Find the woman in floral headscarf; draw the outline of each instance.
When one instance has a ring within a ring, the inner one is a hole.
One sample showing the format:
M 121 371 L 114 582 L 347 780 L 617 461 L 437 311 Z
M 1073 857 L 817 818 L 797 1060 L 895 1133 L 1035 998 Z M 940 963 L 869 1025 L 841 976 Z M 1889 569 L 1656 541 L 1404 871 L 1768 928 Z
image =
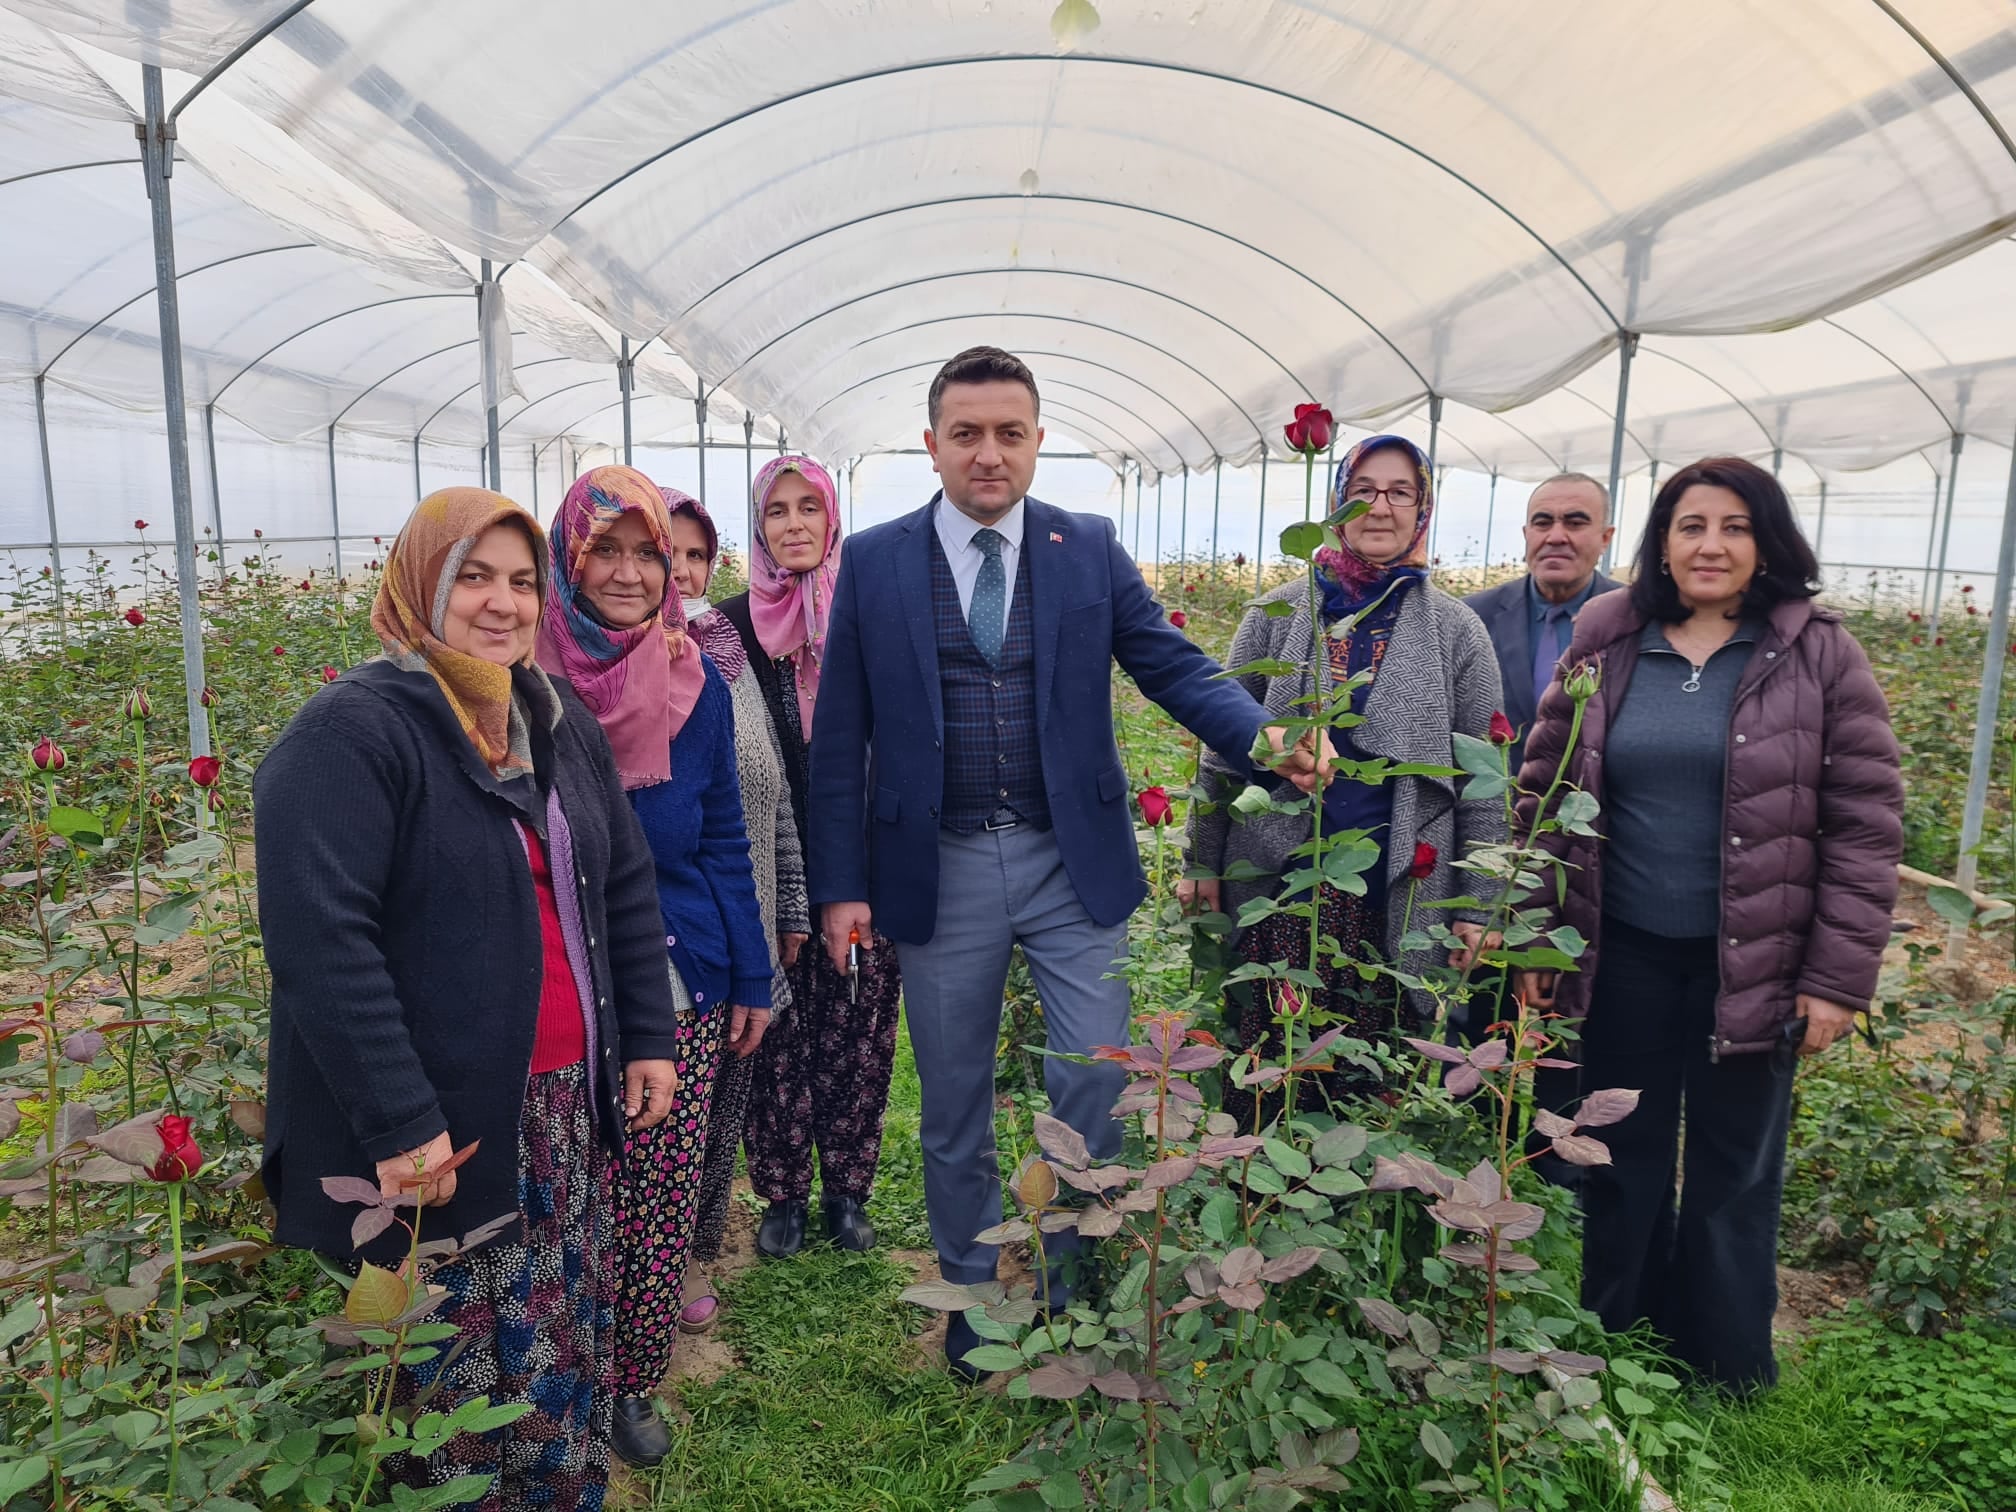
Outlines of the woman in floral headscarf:
M 1349 709 L 1363 721 L 1330 731 L 1340 757 L 1454 767 L 1452 731 L 1486 738 L 1501 701 L 1500 676 L 1489 636 L 1473 611 L 1429 582 L 1425 546 L 1432 507 L 1432 479 L 1423 453 L 1402 437 L 1382 434 L 1357 444 L 1336 469 L 1332 514 L 1342 545 L 1317 552 L 1320 611 L 1328 641 L 1326 689 L 1357 679 Z M 1363 832 L 1367 859 L 1362 896 L 1323 886 L 1321 928 L 1350 956 L 1376 955 L 1412 971 L 1428 963 L 1427 952 L 1402 949 L 1402 935 L 1446 921 L 1461 941 L 1450 958 L 1460 964 L 1480 940 L 1484 912 L 1428 908 L 1469 891 L 1453 864 L 1476 845 L 1505 838 L 1499 801 L 1462 802 L 1448 778 L 1404 776 L 1376 785 L 1340 778 L 1325 791 L 1324 833 Z M 1240 781 L 1208 750 L 1200 774 L 1218 792 L 1219 802 L 1193 806 L 1187 828 L 1191 864 L 1221 875 L 1239 864 L 1240 880 L 1184 882 L 1178 895 L 1193 905 L 1237 915 L 1249 898 L 1278 895 L 1293 852 L 1311 836 L 1307 812 L 1259 815 L 1233 824 L 1229 804 Z M 1277 718 L 1305 715 L 1315 634 L 1305 581 L 1298 577 L 1266 595 L 1247 612 L 1233 641 L 1228 666 L 1275 660 L 1299 669 L 1284 675 L 1247 674 L 1240 681 Z M 1364 984 L 1350 968 L 1325 964 L 1322 1005 L 1367 1041 L 1401 1027 L 1419 1030 L 1431 1005 L 1411 990 L 1397 1009 L 1390 984 Z M 1237 936 L 1236 948 L 1247 962 L 1306 961 L 1310 940 L 1305 919 L 1277 912 Z M 1242 1038 L 1249 1048 L 1278 1042 L 1280 1002 L 1243 983 Z M 1312 1103 L 1341 1090 L 1374 1090 L 1377 1079 L 1341 1071 L 1303 1084 Z M 1232 1088 L 1226 1108 L 1251 1125 L 1252 1095 Z M 1291 616 L 1269 615 L 1275 602 L 1293 606 Z
M 752 1186 L 770 1203 L 756 1240 L 763 1255 L 783 1259 L 802 1248 L 807 1222 L 814 1151 L 818 1153 L 826 1234 L 838 1247 L 866 1251 L 876 1242 L 864 1209 L 879 1158 L 882 1122 L 892 1072 L 900 990 L 896 950 L 879 936 L 862 941 L 856 978 L 837 972 L 825 950 L 802 950 L 790 972 L 793 1012 L 758 1053 L 747 1142 Z M 834 483 L 824 468 L 810 457 L 786 455 L 769 462 L 753 480 L 749 591 L 718 606 L 738 634 L 780 740 L 802 852 L 806 836 L 807 761 L 826 631 L 840 551 L 841 526 Z
M 260 915 L 273 985 L 264 1179 L 283 1242 L 397 1267 L 411 1244 L 389 1209 L 355 1207 L 358 1195 L 420 1196 L 424 1239 L 462 1239 L 465 1251 L 429 1278 L 447 1292 L 433 1319 L 458 1328 L 455 1350 L 399 1372 L 398 1401 L 425 1390 L 442 1413 L 478 1397 L 532 1409 L 502 1430 L 456 1436 L 425 1462 L 393 1457 L 386 1471 L 402 1484 L 437 1487 L 467 1474 L 488 1478 L 480 1512 L 600 1509 L 607 1478 L 615 1339 L 614 1179 L 626 1132 L 641 1138 L 673 1108 L 675 1027 L 648 850 L 602 731 L 578 698 L 533 663 L 535 637 L 548 590 L 543 539 L 532 516 L 495 492 L 456 487 L 420 502 L 390 551 L 371 621 L 385 652 L 316 692 L 275 743 L 254 781 Z
M 681 593 L 671 569 L 672 531 L 665 498 L 652 482 L 628 467 L 603 467 L 583 475 L 570 489 L 551 528 L 553 602 L 539 637 L 539 661 L 551 674 L 566 677 L 601 722 L 650 849 L 677 1013 L 675 1055 L 681 1091 L 669 1119 L 630 1140 L 619 1198 L 622 1274 L 616 1353 L 615 1451 L 632 1466 L 655 1465 L 671 1446 L 650 1396 L 670 1366 L 682 1303 L 686 1255 L 697 1217 L 711 1101 L 722 1056 L 746 1056 L 763 1040 L 771 1005 L 771 956 L 757 902 L 738 779 L 731 700 L 726 682 L 687 633 Z

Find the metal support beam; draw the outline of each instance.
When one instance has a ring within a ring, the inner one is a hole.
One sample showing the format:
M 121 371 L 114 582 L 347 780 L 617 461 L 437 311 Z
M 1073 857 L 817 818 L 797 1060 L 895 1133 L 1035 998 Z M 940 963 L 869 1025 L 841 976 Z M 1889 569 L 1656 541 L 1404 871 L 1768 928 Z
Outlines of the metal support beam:
M 34 380 L 38 437 L 49 537 L 50 572 L 55 599 L 60 644 L 67 647 L 67 623 L 60 556 L 60 542 L 53 488 L 53 474 L 46 417 L 45 380 L 39 374 Z
M 175 260 L 171 178 L 175 148 L 174 127 L 167 121 L 159 66 L 143 66 L 144 121 L 135 127 L 142 144 L 142 164 L 150 202 L 158 316 L 158 341 L 163 369 L 164 397 L 182 639 L 187 725 L 191 756 L 210 754 L 209 725 L 200 697 L 206 684 L 195 539 Z M 198 805 L 199 822 L 207 822 L 207 810 Z
M 1443 408 L 1442 396 L 1430 393 L 1429 398 L 1430 428 L 1427 455 L 1429 486 L 1433 489 L 1438 480 L 1437 463 L 1440 425 Z M 1435 556 L 1435 545 L 1442 513 L 1438 509 L 1431 514 L 1429 548 L 1431 559 Z M 1434 496 L 1439 499 L 1439 492 Z
M 1214 583 L 1220 557 L 1220 509 L 1222 501 L 1222 483 L 1223 461 L 1222 456 L 1214 455 L 1214 494 L 1212 524 L 1212 545 L 1211 564 Z
M 1932 568 L 1937 549 L 1939 520 L 1945 484 L 1935 469 L 1930 521 L 1924 567 L 1921 574 L 1920 591 L 1920 610 L 1926 612 L 1930 610 L 1929 598 Z
M 422 482 L 421 467 L 421 447 L 420 438 L 416 435 L 412 442 L 412 453 L 414 492 L 416 502 L 426 496 Z
M 1489 476 L 1489 489 L 1487 497 L 1487 519 L 1483 545 L 1483 565 L 1488 569 L 1492 562 L 1491 552 L 1493 531 L 1495 519 L 1495 497 L 1499 476 L 1498 472 L 1494 469 Z
M 531 447 L 532 510 L 536 519 L 539 514 L 539 452 L 536 442 Z
M 753 494 L 753 414 L 746 410 L 743 426 L 745 439 L 745 496 Z M 754 518 L 752 501 L 752 519 Z
M 1179 549 L 1178 553 L 1179 573 L 1187 572 L 1187 532 L 1188 488 L 1191 471 L 1187 464 L 1183 472 L 1182 481 L 1179 520 Z
M 633 466 L 632 429 L 632 398 L 634 387 L 634 361 L 628 336 L 619 338 L 619 357 L 617 365 L 622 416 L 623 466 Z
M 1823 477 L 1820 482 L 1819 506 L 1814 545 L 1816 559 L 1820 559 L 1823 548 L 1828 492 L 1828 481 Z
M 1986 799 L 1996 753 L 1996 736 L 2010 628 L 2012 577 L 2016 577 L 2016 452 L 2012 452 L 2012 462 L 2001 529 L 1994 593 L 1986 639 L 1986 653 L 1977 704 L 1975 727 L 1954 878 L 1962 891 L 1974 891 L 1979 874 L 1979 851 L 1984 831 Z
M 1163 557 L 1163 546 L 1162 533 L 1164 509 L 1164 480 L 1158 471 L 1157 502 L 1157 523 L 1154 535 L 1156 572 L 1155 579 L 1156 591 L 1159 596 L 1162 587 Z
M 1940 630 L 1944 578 L 1957 492 L 1957 477 L 1966 433 L 1956 431 L 1952 438 L 1943 522 L 1933 570 L 1929 619 L 1931 636 L 1936 640 Z
M 336 453 L 336 428 L 333 424 L 327 428 L 327 457 L 330 493 L 332 558 L 334 575 L 340 583 L 342 577 L 340 511 Z
M 1613 510 L 1619 495 L 1622 476 L 1623 451 L 1628 418 L 1629 384 L 1632 364 L 1639 342 L 1639 335 L 1631 332 L 1619 332 L 1619 377 L 1613 424 L 1612 444 L 1607 484 Z M 1600 563 L 1606 574 L 1614 561 L 1615 534 L 1606 546 Z
M 1142 520 L 1144 505 L 1144 474 L 1142 462 L 1137 459 L 1135 467 L 1134 559 L 1138 565 L 1141 557 Z
M 1258 543 L 1256 547 L 1255 572 L 1255 594 L 1260 593 L 1265 557 L 1265 518 L 1268 472 L 1268 455 L 1263 447 L 1261 456 L 1259 498 Z
M 696 379 L 695 409 L 697 436 L 698 478 L 697 497 L 704 511 L 707 506 L 707 479 L 706 472 L 707 442 L 706 423 L 707 415 L 704 381 Z
M 224 531 L 221 512 L 221 481 L 219 476 L 215 432 L 215 404 L 206 404 L 203 410 L 206 459 L 212 508 L 213 538 L 216 544 L 218 581 L 221 585 L 228 578 L 228 563 L 224 549 Z
M 499 443 L 499 419 L 496 401 L 499 397 L 490 381 L 495 369 L 495 355 L 492 350 L 490 330 L 493 322 L 486 318 L 486 303 L 497 296 L 491 260 L 483 259 L 480 266 L 483 291 L 477 302 L 479 327 L 479 359 L 485 387 L 487 486 L 492 492 L 501 492 L 501 451 Z M 339 543 L 339 577 L 340 573 L 340 547 Z

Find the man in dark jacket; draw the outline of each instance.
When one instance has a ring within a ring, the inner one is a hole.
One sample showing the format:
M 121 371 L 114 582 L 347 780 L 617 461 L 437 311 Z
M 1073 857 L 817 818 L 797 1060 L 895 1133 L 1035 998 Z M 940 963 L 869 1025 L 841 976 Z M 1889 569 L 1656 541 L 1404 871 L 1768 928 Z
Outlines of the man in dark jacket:
M 1524 527 L 1526 575 L 1467 597 L 1464 602 L 1479 616 L 1491 637 L 1499 659 L 1506 713 L 1519 735 L 1510 752 L 1510 770 L 1516 775 L 1522 762 L 1523 745 L 1555 665 L 1570 643 L 1575 616 L 1589 599 L 1622 586 L 1597 570 L 1604 551 L 1614 533 L 1606 487 L 1595 479 L 1580 473 L 1561 473 L 1542 482 L 1529 495 Z
M 1129 917 L 1147 892 L 1136 850 L 1131 783 L 1113 740 L 1112 667 L 1116 660 L 1145 694 L 1243 772 L 1267 717 L 1259 704 L 1170 623 L 1104 518 L 1062 511 L 1028 496 L 1042 437 L 1035 380 L 1021 361 L 995 348 L 973 348 L 948 362 L 930 388 L 928 444 L 943 491 L 920 510 L 847 541 L 822 662 L 810 771 L 809 888 L 834 965 L 846 970 L 850 939 L 869 940 L 871 923 L 898 944 L 907 1019 L 921 1083 L 926 1200 L 943 1277 L 966 1285 L 995 1279 L 997 1247 L 975 1238 L 1001 1221 L 992 1082 L 1010 951 L 1020 944 L 1042 997 L 1050 1048 L 1075 1055 L 1128 1039 L 1129 987 L 1118 972 Z M 1050 1060 L 1044 1075 L 1055 1115 L 1080 1133 L 1096 1160 L 1117 1155 L 1121 1130 L 1110 1114 L 1125 1077 L 1114 1065 Z M 953 1314 L 946 1347 L 955 1371 L 974 1379 L 964 1357 L 979 1341 L 961 1315 Z M 1314 788 L 1315 761 L 1298 749 L 1278 764 L 1293 781 Z M 1065 1276 L 1058 1270 L 1049 1299 L 1061 1306 Z M 1054 1258 L 1077 1236 L 1058 1234 L 1049 1245 Z

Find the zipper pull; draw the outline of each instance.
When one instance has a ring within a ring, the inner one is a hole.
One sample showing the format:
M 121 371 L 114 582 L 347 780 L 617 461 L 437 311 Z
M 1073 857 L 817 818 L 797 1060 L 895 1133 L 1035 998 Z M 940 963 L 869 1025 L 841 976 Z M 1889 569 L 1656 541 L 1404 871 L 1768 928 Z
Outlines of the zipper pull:
M 1718 1032 L 1711 1031 L 1709 1039 L 1710 1064 L 1719 1064 L 1724 1042 Z

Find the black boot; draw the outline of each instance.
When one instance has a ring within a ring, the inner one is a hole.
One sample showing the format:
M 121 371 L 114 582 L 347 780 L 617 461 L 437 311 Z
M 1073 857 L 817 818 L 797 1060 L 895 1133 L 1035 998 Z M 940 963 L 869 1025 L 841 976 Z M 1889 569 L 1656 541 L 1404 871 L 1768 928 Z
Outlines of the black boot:
M 842 1249 L 857 1252 L 867 1252 L 875 1246 L 876 1234 L 866 1217 L 861 1199 L 845 1194 L 836 1194 L 823 1197 L 822 1211 L 828 1236 L 833 1244 Z
M 618 1397 L 615 1405 L 612 1432 L 612 1446 L 617 1456 L 626 1464 L 639 1469 L 656 1466 L 666 1457 L 670 1447 L 669 1431 L 659 1416 L 651 1399 L 639 1396 Z
M 794 1255 L 802 1248 L 809 1204 L 803 1200 L 779 1200 L 771 1202 L 758 1230 L 757 1245 L 758 1251 L 767 1257 L 781 1259 Z
M 961 1312 L 948 1315 L 948 1322 L 945 1346 L 949 1371 L 954 1377 L 970 1385 L 976 1385 L 988 1378 L 992 1373 L 967 1363 L 963 1357 L 983 1342 Z

